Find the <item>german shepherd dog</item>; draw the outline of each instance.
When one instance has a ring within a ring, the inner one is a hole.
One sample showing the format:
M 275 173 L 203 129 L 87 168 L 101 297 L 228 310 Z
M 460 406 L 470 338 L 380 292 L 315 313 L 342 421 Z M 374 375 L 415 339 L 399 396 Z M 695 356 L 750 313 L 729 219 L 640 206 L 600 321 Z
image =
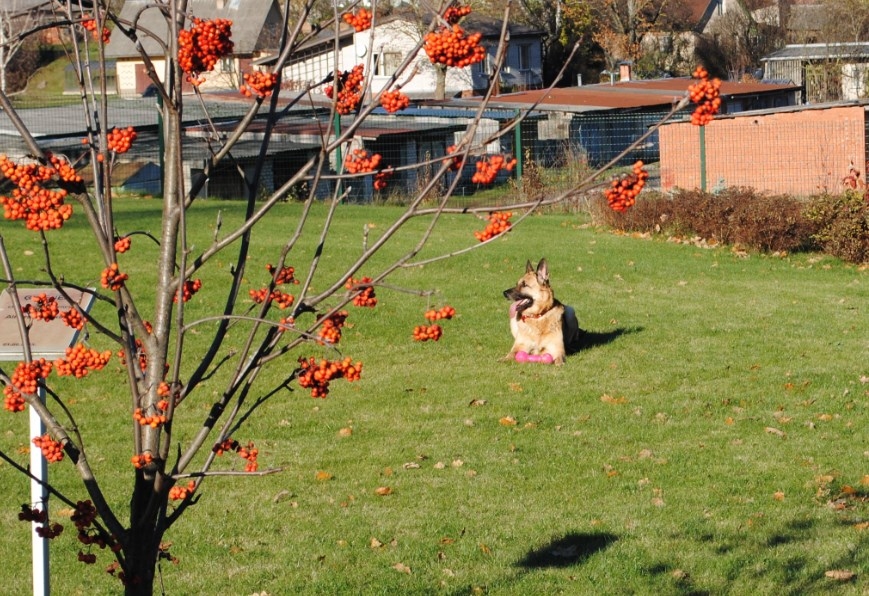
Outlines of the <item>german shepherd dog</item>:
M 581 333 L 574 309 L 559 302 L 555 297 L 549 282 L 548 265 L 545 258 L 540 260 L 535 270 L 531 262 L 527 261 L 525 274 L 518 280 L 517 285 L 504 291 L 503 295 L 512 302 L 510 309 L 510 326 L 514 341 L 512 348 L 504 360 L 512 360 L 521 351 L 536 355 L 550 354 L 555 364 L 560 365 L 564 363 L 566 351 L 576 344 Z

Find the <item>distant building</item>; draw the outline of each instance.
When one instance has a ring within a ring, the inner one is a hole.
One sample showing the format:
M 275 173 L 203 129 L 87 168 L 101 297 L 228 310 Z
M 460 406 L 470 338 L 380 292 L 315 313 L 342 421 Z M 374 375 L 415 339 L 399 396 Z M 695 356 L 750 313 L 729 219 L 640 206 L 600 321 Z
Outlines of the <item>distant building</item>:
M 807 103 L 819 103 L 844 100 L 857 100 L 869 97 L 869 42 L 845 42 L 835 43 L 792 44 L 763 58 L 765 79 L 773 80 L 790 81 L 804 87 L 803 101 Z
M 284 69 L 282 78 L 291 89 L 302 89 L 320 82 L 336 70 L 346 71 L 358 64 L 369 65 L 372 72 L 371 91 L 376 94 L 389 82 L 407 56 L 417 45 L 427 30 L 428 24 L 416 21 L 415 17 L 405 12 L 374 21 L 373 31 L 356 32 L 350 27 L 342 23 L 337 33 L 332 29 L 324 29 L 300 46 L 299 50 L 288 62 Z M 469 67 L 448 69 L 445 84 L 445 96 L 483 94 L 493 82 L 495 60 L 501 31 L 501 21 L 471 14 L 461 21 L 461 25 L 468 34 L 479 32 L 487 52 L 486 59 Z M 513 90 L 539 88 L 542 84 L 542 31 L 516 24 L 508 24 L 509 44 L 500 76 L 501 89 Z M 436 79 L 435 68 L 421 49 L 397 81 L 402 85 L 402 92 L 415 99 L 433 98 Z
M 188 0 L 187 7 L 190 14 L 203 19 L 227 18 L 233 21 L 232 32 L 233 54 L 220 60 L 213 72 L 206 73 L 206 81 L 200 86 L 203 91 L 240 88 L 243 73 L 250 70 L 252 61 L 275 50 L 278 44 L 280 31 L 283 21 L 278 0 Z M 152 61 L 159 79 L 163 81 L 166 65 L 165 52 L 169 31 L 165 16 L 151 0 L 126 0 L 119 18 L 130 22 L 136 19 L 143 32 L 138 36 L 142 47 Z M 147 74 L 145 63 L 135 45 L 130 39 L 116 31 L 106 48 L 106 57 L 116 62 L 118 93 L 123 96 L 141 96 L 152 83 Z M 153 38 L 143 31 L 152 32 L 158 39 Z

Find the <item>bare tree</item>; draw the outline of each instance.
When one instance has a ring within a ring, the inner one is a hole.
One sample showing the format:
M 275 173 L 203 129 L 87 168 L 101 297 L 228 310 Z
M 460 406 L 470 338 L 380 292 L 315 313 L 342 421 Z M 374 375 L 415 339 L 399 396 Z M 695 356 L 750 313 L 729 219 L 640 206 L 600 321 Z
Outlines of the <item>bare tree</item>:
M 49 390 L 50 364 L 33 359 L 28 338 L 33 325 L 54 315 L 47 299 L 19 306 L 24 360 L 3 376 L 6 410 L 34 409 L 48 431 L 38 444 L 51 459 L 68 458 L 81 479 L 80 493 L 71 496 L 48 484 L 48 491 L 75 511 L 72 519 L 83 543 L 109 545 L 113 571 L 124 583 L 126 594 L 153 594 L 158 560 L 171 556 L 163 539 L 175 522 L 195 504 L 206 481 L 214 475 L 233 474 L 216 466 L 216 457 L 229 449 L 247 459 L 246 475 L 270 474 L 281 470 L 259 465 L 255 446 L 235 440 L 263 399 L 293 384 L 323 398 L 334 380 L 359 378 L 363 366 L 347 358 L 316 360 L 310 352 L 330 354 L 345 304 L 372 304 L 374 290 L 393 273 L 487 246 L 470 240 L 464 249 L 420 260 L 419 253 L 437 233 L 444 213 L 483 217 L 493 211 L 509 209 L 519 214 L 517 224 L 539 207 L 559 203 L 597 184 L 598 171 L 559 195 L 536 194 L 515 204 L 450 207 L 449 198 L 460 178 L 447 176 L 501 135 L 510 134 L 521 119 L 474 145 L 486 100 L 450 155 L 402 166 L 406 170 L 431 167 L 432 175 L 391 225 L 353 251 L 327 242 L 348 187 L 364 177 L 388 173 L 369 156 L 347 150 L 381 99 L 336 86 L 330 114 L 318 118 L 322 131 L 320 147 L 275 190 L 264 189 L 263 172 L 275 127 L 297 102 L 310 100 L 305 92 L 288 99 L 280 99 L 280 70 L 303 40 L 304 13 L 293 23 L 285 14 L 278 58 L 271 72 L 248 73 L 249 109 L 230 132 L 210 122 L 206 138 L 211 154 L 201 174 L 185 176 L 183 107 L 191 98 L 181 92 L 189 79 L 199 99 L 198 84 L 217 60 L 231 51 L 230 24 L 219 19 L 199 20 L 188 14 L 185 0 L 147 2 L 132 19 L 121 20 L 111 7 L 95 1 L 93 38 L 82 35 L 81 22 L 66 15 L 74 39 L 97 44 L 95 53 L 76 45 L 69 51 L 81 85 L 81 122 L 87 137 L 81 162 L 92 171 L 94 183 L 87 187 L 71 162 L 44 150 L 2 92 L 0 102 L 33 156 L 13 166 L 6 157 L 2 170 L 20 192 L 6 198 L 7 214 L 22 220 L 42 238 L 45 273 L 34 279 L 17 279 L 2 237 L 0 243 L 5 283 L 12 289 L 25 282 L 64 293 L 72 286 L 111 306 L 111 316 L 94 316 L 74 306 L 60 317 L 70 326 L 82 325 L 123 351 L 124 384 L 117 389 L 127 397 L 133 468 L 110 473 L 130 474 L 129 511 L 111 505 L 100 477 L 87 458 L 88 446 L 100 440 L 102 432 L 79 428 L 71 396 L 51 392 L 51 402 L 40 401 L 38 388 Z M 115 35 L 126 35 L 141 49 L 143 39 L 156 34 L 138 26 L 143 11 L 157 11 L 169 26 L 161 54 L 141 53 L 142 62 L 162 102 L 162 146 L 165 161 L 156 265 L 127 272 L 118 256 L 129 248 L 129 236 L 116 230 L 112 178 L 117 156 L 137 140 L 131 129 L 106 130 L 110 109 L 105 90 L 104 27 L 111 20 Z M 214 236 L 205 247 L 190 244 L 187 214 L 198 205 L 199 193 L 221 163 L 233 164 L 233 148 L 259 116 L 261 145 L 253 170 L 245 171 L 236 163 L 246 194 L 237 225 L 230 227 L 216 221 Z M 262 221 L 301 182 L 309 188 L 298 219 L 269 266 L 270 281 L 255 293 L 253 305 L 241 299 L 251 253 Z M 52 255 L 69 248 L 61 239 L 71 203 L 86 220 L 95 246 L 87 258 L 102 265 L 101 290 L 92 291 L 71 272 L 55 271 Z M 83 383 L 112 356 L 81 345 L 53 365 L 63 374 L 77 373 Z M 395 260 L 374 259 L 400 232 L 417 234 L 408 249 Z M 206 316 L 192 317 L 188 303 L 200 290 L 221 306 Z M 323 254 L 332 249 L 351 256 L 342 271 L 329 273 L 321 266 Z M 52 521 L 39 515 L 47 503 L 32 503 L 26 512 L 49 538 L 55 530 Z M 225 284 L 203 288 L 198 276 L 212 268 L 225 273 L 230 262 Z M 0 457 L 24 475 L 31 474 L 6 448 Z M 206 414 L 187 403 L 194 394 L 212 401 Z M 352 103 L 342 129 L 334 129 L 335 111 Z M 325 221 L 311 217 L 311 208 L 321 199 L 328 209 Z M 207 335 L 206 348 L 193 354 L 192 334 Z M 87 69 L 103 72 L 102 89 L 93 89 Z M 310 251 L 299 242 L 305 233 L 320 239 Z M 196 432 L 177 433 L 173 424 L 181 419 Z M 412 233 L 406 224 L 421 219 L 428 224 Z M 220 389 L 203 391 L 203 384 L 221 379 Z M 412 62 L 407 58 L 393 76 L 395 81 Z M 324 200 L 315 193 L 326 184 L 332 189 Z M 154 64 L 165 57 L 166 69 L 161 77 Z M 432 203 L 432 189 L 445 189 Z M 196 43 L 199 33 L 207 37 L 209 44 Z
M 17 10 L 14 4 L 4 3 L 0 6 L 0 89 L 4 94 L 9 90 L 7 85 L 10 74 L 10 70 L 18 53 L 24 48 L 28 39 L 26 32 L 34 27 L 39 19 L 37 10 Z

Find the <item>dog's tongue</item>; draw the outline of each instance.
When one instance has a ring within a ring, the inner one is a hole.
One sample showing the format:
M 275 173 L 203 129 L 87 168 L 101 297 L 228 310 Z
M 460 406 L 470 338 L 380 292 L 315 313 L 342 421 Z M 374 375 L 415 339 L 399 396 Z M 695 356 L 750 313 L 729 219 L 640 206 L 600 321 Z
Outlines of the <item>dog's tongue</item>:
M 514 318 L 516 316 L 518 309 L 519 303 L 520 305 L 523 301 L 519 300 L 521 301 L 516 301 L 512 302 L 509 311 L 510 318 Z

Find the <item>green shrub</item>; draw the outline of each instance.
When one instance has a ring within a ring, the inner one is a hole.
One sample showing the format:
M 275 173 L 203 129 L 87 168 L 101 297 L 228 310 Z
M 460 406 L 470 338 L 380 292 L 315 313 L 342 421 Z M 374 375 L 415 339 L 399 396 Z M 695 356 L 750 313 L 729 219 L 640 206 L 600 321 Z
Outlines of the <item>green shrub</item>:
M 812 238 L 824 252 L 850 262 L 859 263 L 869 261 L 869 204 L 861 191 L 848 191 L 839 195 L 823 194 L 812 197 L 804 215 L 817 227 Z

